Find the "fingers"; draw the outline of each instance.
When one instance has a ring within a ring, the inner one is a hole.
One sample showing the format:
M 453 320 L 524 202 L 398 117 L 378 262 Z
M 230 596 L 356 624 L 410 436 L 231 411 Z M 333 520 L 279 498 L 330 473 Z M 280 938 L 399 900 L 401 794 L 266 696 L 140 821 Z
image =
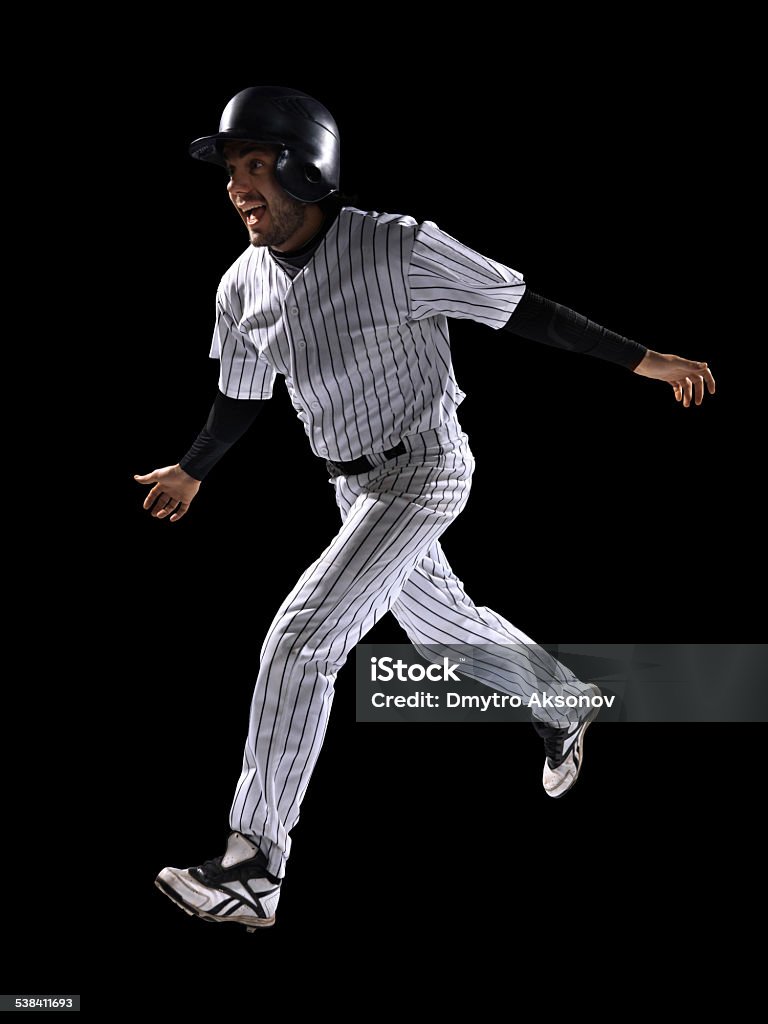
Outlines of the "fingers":
M 174 467 L 168 467 L 162 470 L 156 470 L 146 475 L 134 474 L 134 478 L 137 482 L 146 484 L 156 481 L 143 502 L 144 510 L 150 510 L 153 518 L 163 519 L 169 517 L 171 522 L 176 522 L 185 515 L 189 508 L 190 502 L 177 497 L 164 490 L 163 481 L 166 486 L 170 483 L 175 488 L 173 481 L 169 481 L 169 472 Z
M 705 387 L 710 394 L 714 394 L 716 390 L 716 386 L 714 378 L 706 362 L 693 362 L 691 365 L 694 371 L 690 375 L 693 381 L 696 395 L 696 405 L 700 405 L 703 400 Z
M 162 518 L 170 514 L 174 511 L 179 503 L 179 500 L 171 497 L 167 495 L 163 495 L 156 505 L 152 513 L 153 517 Z
M 162 493 L 162 489 L 160 484 L 156 484 L 148 494 L 143 503 L 143 509 L 149 509 L 155 501 Z
M 701 405 L 707 392 L 711 395 L 716 394 L 716 384 L 713 375 L 706 362 L 689 360 L 682 357 L 671 355 L 663 355 L 659 358 L 665 361 L 662 365 L 661 370 L 656 376 L 660 379 L 667 379 L 674 391 L 676 401 L 681 402 L 686 409 L 693 404 Z
M 689 375 L 680 380 L 670 382 L 674 391 L 676 401 L 681 402 L 686 409 L 694 403 L 698 406 L 702 404 L 706 389 L 711 394 L 715 393 L 716 388 L 714 379 L 707 367 L 702 373 Z
M 163 519 L 170 516 L 170 521 L 175 522 L 184 516 L 189 508 L 191 502 L 185 502 L 180 499 L 169 494 L 163 490 L 160 484 L 156 484 L 149 493 L 143 503 L 143 508 L 147 510 L 152 509 L 151 514 L 153 518 Z
M 154 505 L 151 513 L 153 517 L 160 517 L 174 510 L 180 499 L 173 497 L 162 490 L 161 486 L 158 483 L 149 493 L 143 503 L 143 508 L 148 510 Z
M 693 385 L 691 378 L 687 377 L 679 381 L 671 382 L 674 390 L 675 397 L 678 402 L 682 402 L 683 406 L 687 408 L 690 404 L 693 389 Z

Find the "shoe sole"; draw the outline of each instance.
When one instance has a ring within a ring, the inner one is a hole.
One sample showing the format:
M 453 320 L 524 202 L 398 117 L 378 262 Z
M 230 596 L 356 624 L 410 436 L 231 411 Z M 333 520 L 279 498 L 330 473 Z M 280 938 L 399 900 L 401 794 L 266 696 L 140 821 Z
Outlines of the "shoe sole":
M 259 928 L 269 927 L 275 925 L 275 917 L 265 918 L 241 917 L 237 918 L 211 915 L 186 903 L 173 889 L 158 878 L 155 882 L 155 886 L 185 912 L 191 916 L 214 922 L 223 923 L 229 922 L 244 925 L 249 933 L 253 933 Z

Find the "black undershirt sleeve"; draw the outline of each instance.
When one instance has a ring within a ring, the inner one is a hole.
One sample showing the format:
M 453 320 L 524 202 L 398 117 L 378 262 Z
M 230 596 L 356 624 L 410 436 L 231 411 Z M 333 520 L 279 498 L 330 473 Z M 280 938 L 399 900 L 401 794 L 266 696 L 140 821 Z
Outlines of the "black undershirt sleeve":
M 179 466 L 195 479 L 203 480 L 210 470 L 248 429 L 261 411 L 264 401 L 253 399 L 232 399 L 218 391 L 205 426 L 189 450 L 180 461 Z
M 525 338 L 562 349 L 591 355 L 634 370 L 647 352 L 647 348 L 641 344 L 606 329 L 563 305 L 548 300 L 526 288 L 523 296 L 506 324 L 501 328 Z

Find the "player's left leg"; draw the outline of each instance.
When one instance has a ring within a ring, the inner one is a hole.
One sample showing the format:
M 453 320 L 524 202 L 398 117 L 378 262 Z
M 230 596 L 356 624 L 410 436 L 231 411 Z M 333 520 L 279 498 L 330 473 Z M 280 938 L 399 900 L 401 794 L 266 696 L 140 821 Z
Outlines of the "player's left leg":
M 576 720 L 586 716 L 586 709 L 579 714 L 548 706 L 543 698 L 566 697 L 592 697 L 594 686 L 580 681 L 572 671 L 499 613 L 485 606 L 477 606 L 467 594 L 463 583 L 450 566 L 440 542 L 436 540 L 417 563 L 391 610 L 415 648 L 426 657 L 454 656 L 460 646 L 471 648 L 471 657 L 462 673 L 501 692 L 522 697 L 526 701 L 538 698 L 543 706 L 534 708 L 533 718 L 555 728 L 567 728 Z
M 463 673 L 497 690 L 529 700 L 535 695 L 541 703 L 533 708 L 533 724 L 545 745 L 544 787 L 549 796 L 558 798 L 575 784 L 583 762 L 583 746 L 586 729 L 597 713 L 593 700 L 601 694 L 596 684 L 581 682 L 574 673 L 501 615 L 488 607 L 475 605 L 448 562 L 439 540 L 435 540 L 416 565 L 391 609 L 414 647 L 428 659 L 446 656 L 454 660 L 458 651 L 472 650 Z M 574 697 L 577 703 L 573 709 L 548 707 L 545 698 Z

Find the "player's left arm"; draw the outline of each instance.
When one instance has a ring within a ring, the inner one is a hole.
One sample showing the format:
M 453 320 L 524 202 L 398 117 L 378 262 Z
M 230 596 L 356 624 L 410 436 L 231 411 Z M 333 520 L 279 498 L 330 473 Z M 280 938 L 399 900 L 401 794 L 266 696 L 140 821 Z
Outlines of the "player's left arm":
M 664 354 L 648 349 L 639 364 L 635 367 L 633 372 L 639 375 L 667 382 L 673 387 L 676 400 L 681 401 L 686 408 L 693 402 L 697 405 L 701 405 L 706 390 L 711 395 L 715 394 L 716 388 L 715 380 L 706 362 L 692 361 L 673 354 Z
M 685 407 L 701 403 L 706 392 L 715 394 L 715 382 L 707 363 L 653 351 L 642 344 L 605 328 L 571 309 L 531 291 L 520 272 L 473 250 L 441 229 L 433 221 L 425 221 L 414 228 L 408 263 L 408 320 L 417 320 L 439 315 L 461 319 L 470 319 L 539 343 L 612 362 L 643 376 L 665 381 L 673 387 L 676 397 Z
M 527 288 L 514 311 L 502 329 L 534 341 L 566 350 L 585 354 L 620 365 L 639 375 L 667 382 L 672 386 L 677 400 L 687 408 L 692 404 L 701 405 L 706 391 L 713 395 L 716 389 L 715 380 L 706 362 L 693 361 L 674 354 L 659 353 L 635 341 L 611 331 L 569 308 L 538 295 Z

